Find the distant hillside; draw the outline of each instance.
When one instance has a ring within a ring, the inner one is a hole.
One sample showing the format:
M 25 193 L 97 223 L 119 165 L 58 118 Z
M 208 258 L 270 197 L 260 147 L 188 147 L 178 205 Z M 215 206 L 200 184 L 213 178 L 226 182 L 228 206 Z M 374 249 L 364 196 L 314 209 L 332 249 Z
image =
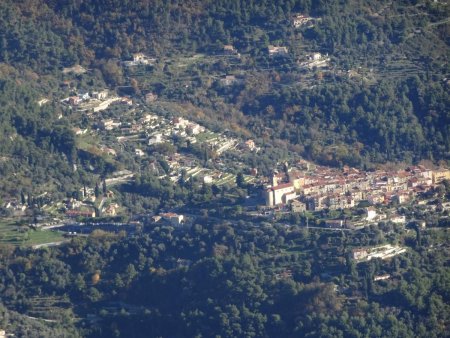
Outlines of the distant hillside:
M 92 70 L 91 78 L 77 76 L 80 87 L 88 81 L 104 81 L 112 87 L 133 83 L 143 91 L 154 90 L 162 99 L 193 104 L 206 112 L 206 119 L 226 121 L 244 128 L 269 143 L 281 139 L 290 149 L 312 160 L 336 166 L 345 163 L 361 167 L 387 161 L 448 160 L 450 147 L 449 84 L 449 5 L 443 1 L 317 1 L 303 0 L 257 1 L 150 1 L 103 1 L 87 2 L 71 0 L 60 1 L 40 0 L 19 1 L 5 0 L 0 5 L 0 78 L 7 82 L 12 73 L 19 91 L 27 92 L 15 98 L 5 88 L 1 93 L 2 106 L 3 150 L 4 154 L 18 154 L 8 143 L 8 135 L 16 133 L 35 144 L 42 151 L 56 150 L 62 152 L 67 159 L 76 155 L 76 151 L 65 146 L 59 147 L 45 129 L 58 110 L 57 106 L 39 111 L 29 107 L 29 100 L 52 93 L 57 97 L 61 95 L 58 82 L 65 78 L 61 73 L 63 67 L 80 64 Z M 141 74 L 120 70 L 118 61 L 130 58 L 133 52 L 143 52 L 159 60 L 150 73 Z M 232 45 L 240 55 L 239 61 L 228 58 L 179 61 L 200 52 L 208 57 L 223 54 L 223 45 Z M 327 68 L 300 66 L 311 53 L 327 54 L 330 60 Z M 217 79 L 229 74 L 238 75 L 242 81 L 239 86 L 217 86 Z M 315 25 L 294 28 L 292 16 L 300 14 L 315 19 Z M 268 56 L 268 45 L 287 46 L 288 54 L 281 58 Z M 9 109 L 11 98 L 18 109 Z M 49 142 L 41 142 L 45 135 L 51 138 Z

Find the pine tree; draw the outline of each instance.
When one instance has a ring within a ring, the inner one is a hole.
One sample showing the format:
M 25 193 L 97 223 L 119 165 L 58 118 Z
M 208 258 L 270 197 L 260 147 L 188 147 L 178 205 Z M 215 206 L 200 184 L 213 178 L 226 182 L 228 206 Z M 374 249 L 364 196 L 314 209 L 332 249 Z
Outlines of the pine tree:
M 95 188 L 94 193 L 96 198 L 98 198 L 100 194 L 100 190 L 97 182 Z

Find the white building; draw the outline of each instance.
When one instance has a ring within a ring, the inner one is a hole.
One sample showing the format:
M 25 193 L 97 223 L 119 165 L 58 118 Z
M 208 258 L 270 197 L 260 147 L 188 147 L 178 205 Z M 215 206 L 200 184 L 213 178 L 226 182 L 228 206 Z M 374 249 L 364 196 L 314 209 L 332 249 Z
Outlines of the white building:
M 314 20 L 313 18 L 302 14 L 297 14 L 293 16 L 293 18 L 292 23 L 295 28 L 298 28 L 303 26 Z
M 291 200 L 295 199 L 296 195 L 295 193 L 295 189 L 292 183 L 286 183 L 284 184 L 276 185 L 267 189 L 265 192 L 266 205 L 273 206 L 286 203 Z
M 136 148 L 135 151 L 135 155 L 141 157 L 145 155 L 144 151 L 143 151 L 140 149 Z
M 205 131 L 205 128 L 195 123 L 189 123 L 186 128 L 186 131 L 191 135 L 196 135 L 201 133 Z
M 150 139 L 149 138 L 148 145 L 151 145 L 161 143 L 163 142 L 163 135 L 159 133 L 158 134 L 154 134 Z
M 288 51 L 287 47 L 283 46 L 274 46 L 270 45 L 268 48 L 269 56 L 286 56 L 288 55 Z
M 161 217 L 167 221 L 168 221 L 174 226 L 178 226 L 183 225 L 185 221 L 184 216 L 185 215 L 181 215 L 174 213 L 164 213 L 159 215 L 161 216 Z
M 121 123 L 122 122 L 116 121 L 115 121 L 112 119 L 108 119 L 100 122 L 100 127 L 105 130 L 112 130 L 116 128 L 120 127 Z
M 390 219 L 391 222 L 397 224 L 405 224 L 406 222 L 406 218 L 403 214 L 403 216 L 397 215 L 393 216 Z
M 109 93 L 107 89 L 104 90 L 92 92 L 92 98 L 99 99 L 99 100 L 106 99 L 108 97 Z
M 367 221 L 371 221 L 375 219 L 377 215 L 377 213 L 375 209 L 376 208 L 371 207 L 367 207 L 369 208 L 366 208 L 366 214 L 367 212 L 366 219 Z
M 245 141 L 245 146 L 251 151 L 253 151 L 254 150 L 256 146 L 254 141 L 252 139 L 248 139 L 250 140 Z

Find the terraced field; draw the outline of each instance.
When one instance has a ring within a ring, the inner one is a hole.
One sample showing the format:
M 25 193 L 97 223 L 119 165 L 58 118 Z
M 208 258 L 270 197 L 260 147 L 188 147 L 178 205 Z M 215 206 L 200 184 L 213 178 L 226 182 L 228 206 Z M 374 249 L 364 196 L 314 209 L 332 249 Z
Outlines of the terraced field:
M 6 245 L 21 246 L 19 245 L 29 246 L 54 242 L 61 241 L 64 237 L 59 233 L 54 231 L 37 229 L 37 230 L 30 229 L 26 224 L 21 224 L 17 222 L 10 220 L 6 219 L 4 220 L 0 220 L 0 245 Z

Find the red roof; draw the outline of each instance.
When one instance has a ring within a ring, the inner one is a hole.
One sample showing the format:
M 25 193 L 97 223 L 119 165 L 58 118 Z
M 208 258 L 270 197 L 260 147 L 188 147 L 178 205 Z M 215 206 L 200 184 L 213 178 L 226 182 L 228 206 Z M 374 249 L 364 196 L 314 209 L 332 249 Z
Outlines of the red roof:
M 66 212 L 66 216 L 71 217 L 83 216 L 87 217 L 91 217 L 93 215 L 94 211 L 87 211 L 73 210 L 69 210 L 67 211 Z
M 281 184 L 271 188 L 273 191 L 282 189 L 286 188 L 291 187 L 293 188 L 293 184 L 291 183 L 283 183 L 285 184 Z

